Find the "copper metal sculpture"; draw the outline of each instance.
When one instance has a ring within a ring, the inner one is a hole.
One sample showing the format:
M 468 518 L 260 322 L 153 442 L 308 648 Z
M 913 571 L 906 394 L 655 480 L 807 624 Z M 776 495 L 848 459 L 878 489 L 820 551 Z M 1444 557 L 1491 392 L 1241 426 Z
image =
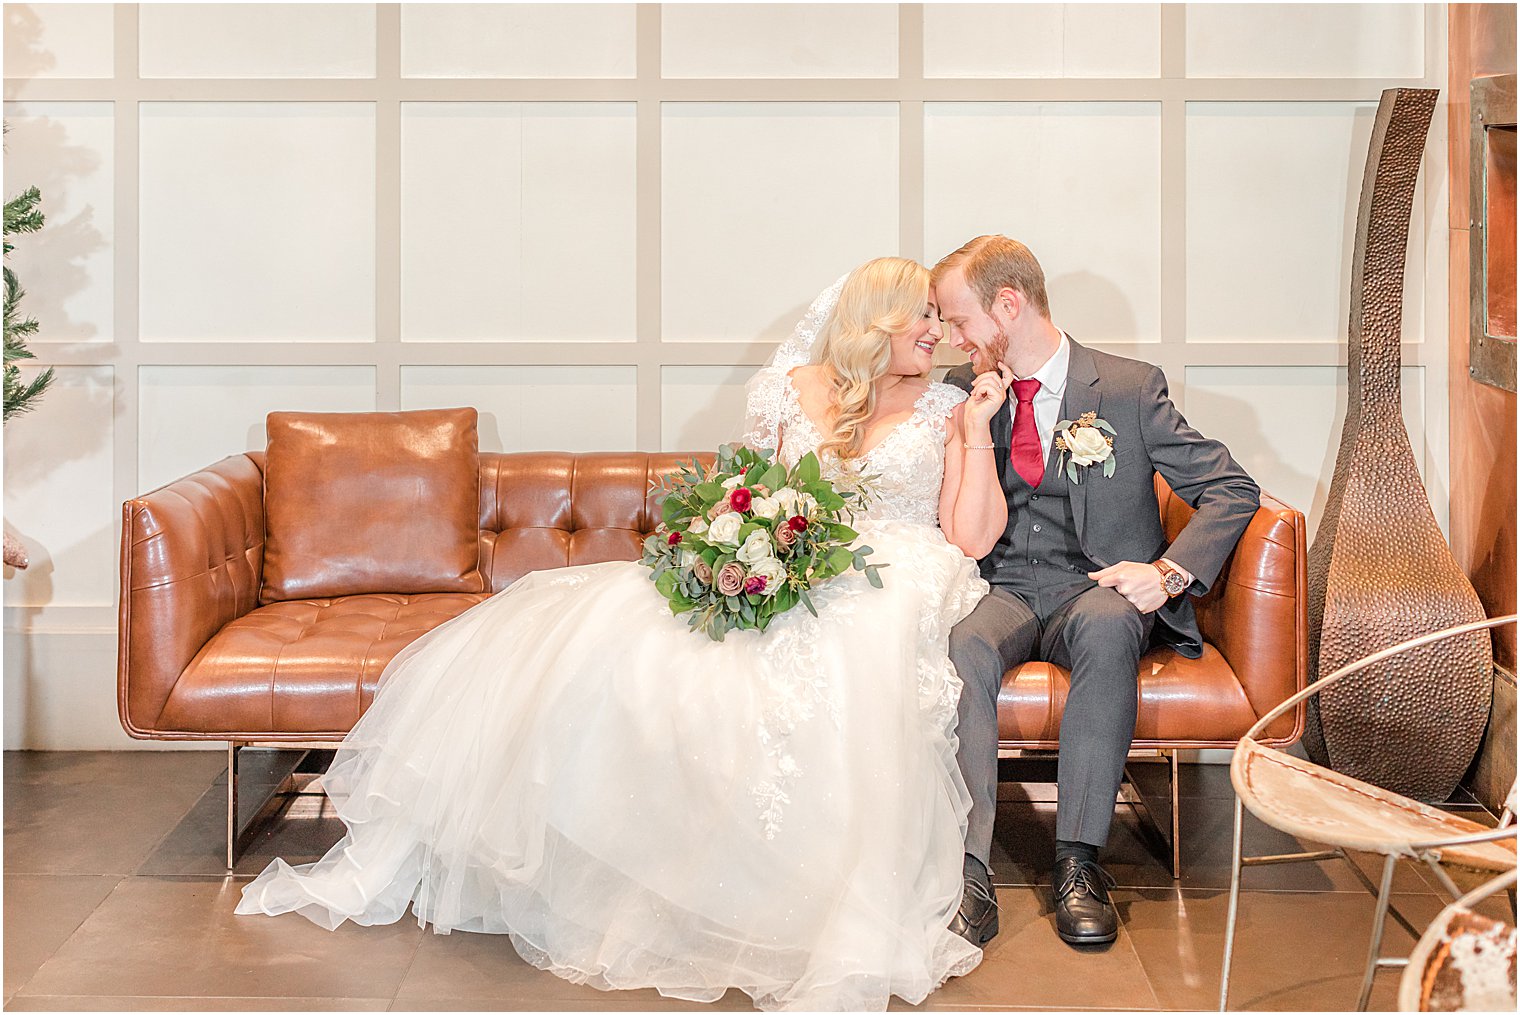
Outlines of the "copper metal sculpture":
M 1385 89 L 1378 109 L 1360 196 L 1350 298 L 1348 407 L 1326 508 L 1308 558 L 1311 679 L 1419 633 L 1484 618 L 1481 602 L 1455 561 L 1431 511 L 1402 418 L 1400 392 L 1402 294 L 1412 198 L 1438 89 Z M 1317 763 L 1419 800 L 1446 800 L 1475 755 L 1484 732 L 1492 690 L 1491 642 L 1487 631 L 1465 636 L 1440 650 L 1413 651 L 1366 671 L 1310 701 L 1305 745 Z

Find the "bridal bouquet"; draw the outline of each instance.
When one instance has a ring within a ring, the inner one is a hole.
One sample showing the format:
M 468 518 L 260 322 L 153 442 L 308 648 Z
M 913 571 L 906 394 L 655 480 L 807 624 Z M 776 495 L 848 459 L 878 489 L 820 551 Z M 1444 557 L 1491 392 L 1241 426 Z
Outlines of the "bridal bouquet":
M 650 576 L 675 615 L 690 614 L 689 626 L 720 642 L 731 629 L 766 629 L 773 618 L 800 603 L 816 616 L 818 611 L 809 593 L 828 580 L 852 568 L 863 572 L 872 586 L 882 588 L 878 565 L 865 563 L 871 547 L 850 547 L 859 534 L 848 525 L 852 509 L 869 497 L 869 479 L 833 484 L 821 478 L 819 460 L 810 452 L 791 471 L 772 459 L 773 451 L 724 444 L 713 466 L 704 470 L 695 459 L 656 487 L 663 492 L 662 522 L 644 542 L 642 562 L 653 570 Z

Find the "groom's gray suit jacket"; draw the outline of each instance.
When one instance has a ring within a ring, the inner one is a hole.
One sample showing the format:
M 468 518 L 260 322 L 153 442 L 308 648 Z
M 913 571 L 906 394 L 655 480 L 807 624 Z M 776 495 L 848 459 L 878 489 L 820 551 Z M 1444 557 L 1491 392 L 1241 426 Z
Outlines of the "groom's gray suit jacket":
M 1150 563 L 1164 556 L 1195 576 L 1188 593 L 1202 596 L 1212 585 L 1259 505 L 1259 488 L 1220 442 L 1205 437 L 1191 427 L 1170 400 L 1163 370 L 1151 364 L 1088 349 L 1069 338 L 1070 360 L 1060 419 L 1073 421 L 1090 411 L 1114 427 L 1115 473 L 1105 479 L 1100 465 L 1078 469 L 1080 483 L 1070 489 L 1071 511 L 1081 551 L 1100 568 L 1126 560 Z M 1182 655 L 1195 659 L 1202 654 L 1202 642 L 1189 594 L 1169 601 L 1157 612 L 1152 641 L 1173 646 Z M 1174 492 L 1197 511 L 1176 540 L 1167 545 L 1152 477 L 1159 472 Z M 1014 399 L 1010 396 L 990 425 L 1000 479 L 1006 492 L 1022 481 L 1009 463 Z M 1016 524 L 1011 495 L 1009 529 L 983 561 L 983 571 L 993 582 Z M 969 363 L 949 371 L 945 380 L 969 392 L 975 375 Z M 1052 442 L 1046 473 L 1059 468 L 1059 453 Z

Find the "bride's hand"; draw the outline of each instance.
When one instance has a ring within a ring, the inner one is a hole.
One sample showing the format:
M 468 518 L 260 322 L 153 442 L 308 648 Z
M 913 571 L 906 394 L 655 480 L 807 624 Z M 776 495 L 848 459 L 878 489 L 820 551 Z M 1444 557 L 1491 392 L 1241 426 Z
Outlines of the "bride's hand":
M 975 378 L 969 397 L 965 418 L 968 430 L 974 427 L 978 430 L 986 428 L 1005 402 L 1008 389 L 1015 378 L 1010 368 L 998 362 L 996 372 L 984 372 Z

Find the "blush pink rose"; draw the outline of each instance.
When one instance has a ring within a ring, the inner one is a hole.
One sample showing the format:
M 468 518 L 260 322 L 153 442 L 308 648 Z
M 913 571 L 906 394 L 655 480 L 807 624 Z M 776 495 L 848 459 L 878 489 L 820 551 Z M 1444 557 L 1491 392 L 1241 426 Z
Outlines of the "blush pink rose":
M 745 573 L 743 568 L 737 561 L 730 561 L 717 572 L 716 579 L 716 588 L 722 595 L 736 595 L 743 591 L 745 584 Z

